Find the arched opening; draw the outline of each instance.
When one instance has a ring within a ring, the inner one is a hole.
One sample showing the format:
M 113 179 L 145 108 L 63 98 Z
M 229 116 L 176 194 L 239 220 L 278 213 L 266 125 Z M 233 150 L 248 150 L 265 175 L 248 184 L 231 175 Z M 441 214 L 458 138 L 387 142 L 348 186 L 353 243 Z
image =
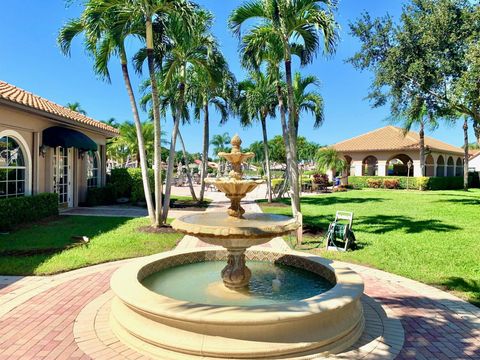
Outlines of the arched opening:
M 444 177 L 445 175 L 445 161 L 442 155 L 440 155 L 437 160 L 436 172 L 436 176 L 439 177 Z
M 461 158 L 457 158 L 455 170 L 455 176 L 462 176 L 463 174 L 463 162 Z
M 409 161 L 412 166 L 414 161 L 407 155 L 403 154 L 399 154 L 394 156 L 387 161 L 386 168 L 386 176 L 407 176 L 409 171 L 408 168 Z M 413 170 L 411 167 L 409 176 L 413 175 Z
M 31 162 L 29 153 L 24 140 L 16 132 L 10 131 L 4 131 L 0 133 L 0 199 L 4 198 L 22 196 L 30 194 L 30 166 Z
M 346 163 L 346 167 L 344 172 L 345 174 L 345 176 L 350 176 L 352 172 L 352 158 L 350 156 L 346 155 L 344 156 Z
M 425 176 L 430 177 L 436 176 L 435 175 L 435 169 L 433 156 L 429 154 L 429 155 L 426 156 L 425 161 Z
M 87 176 L 87 188 L 91 188 L 98 187 L 100 183 L 99 178 L 100 171 L 99 167 L 100 161 L 99 162 L 98 152 L 94 151 L 88 151 L 85 158 L 86 158 Z
M 447 161 L 447 176 L 449 177 L 453 177 L 455 173 L 455 166 L 453 158 L 450 156 Z
M 362 175 L 365 176 L 377 176 L 378 174 L 378 161 L 376 157 L 374 156 L 368 156 L 363 160 L 362 165 L 363 163 L 362 170 Z

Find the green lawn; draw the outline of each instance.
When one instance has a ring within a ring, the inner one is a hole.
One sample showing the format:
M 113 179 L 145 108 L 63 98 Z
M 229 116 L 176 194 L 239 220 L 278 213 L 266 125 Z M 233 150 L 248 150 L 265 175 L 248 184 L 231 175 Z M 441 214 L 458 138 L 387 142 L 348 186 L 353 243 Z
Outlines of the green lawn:
M 453 291 L 457 295 L 479 306 L 480 302 L 480 190 L 476 189 L 466 193 L 462 191 L 436 191 L 426 192 L 391 190 L 361 190 L 306 197 L 302 198 L 302 210 L 305 225 L 314 230 L 324 231 L 333 219 L 337 210 L 353 211 L 355 215 L 353 227 L 360 249 L 346 253 L 326 252 L 323 249 L 324 244 L 319 241 L 323 236 L 305 238 L 306 242 L 301 249 L 330 258 L 368 265 L 380 269 Z M 260 203 L 264 211 L 281 214 L 291 214 L 290 209 L 287 205 L 269 206 L 265 203 Z M 285 204 L 289 204 L 289 200 L 281 200 Z
M 18 230 L 6 235 L 0 235 L 0 275 L 40 275 L 51 274 L 115 260 L 153 254 L 172 249 L 183 235 L 176 233 L 147 233 L 138 229 L 149 224 L 148 219 L 144 218 L 92 217 L 84 216 L 61 216 L 51 221 L 35 224 Z M 71 236 L 86 236 L 90 238 L 89 244 L 65 248 L 76 244 Z M 28 254 L 29 250 L 39 254 Z

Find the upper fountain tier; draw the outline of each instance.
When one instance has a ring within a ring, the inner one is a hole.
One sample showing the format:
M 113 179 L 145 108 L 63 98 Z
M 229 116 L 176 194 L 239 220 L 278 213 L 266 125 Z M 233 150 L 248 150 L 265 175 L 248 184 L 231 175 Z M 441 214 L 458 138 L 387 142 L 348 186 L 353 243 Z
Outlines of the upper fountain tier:
M 242 164 L 247 160 L 254 157 L 254 153 L 251 152 L 241 153 L 241 145 L 242 141 L 238 135 L 235 135 L 231 140 L 232 149 L 230 153 L 221 152 L 217 155 L 226 159 L 231 164 L 232 168 L 229 174 L 229 177 L 210 179 L 206 178 L 206 182 L 212 184 L 220 191 L 226 194 L 226 196 L 231 200 L 231 205 L 228 211 L 229 216 L 238 218 L 242 218 L 245 211 L 241 206 L 240 202 L 246 195 L 248 193 L 254 190 L 259 184 L 263 183 L 263 180 L 247 180 L 243 178 Z

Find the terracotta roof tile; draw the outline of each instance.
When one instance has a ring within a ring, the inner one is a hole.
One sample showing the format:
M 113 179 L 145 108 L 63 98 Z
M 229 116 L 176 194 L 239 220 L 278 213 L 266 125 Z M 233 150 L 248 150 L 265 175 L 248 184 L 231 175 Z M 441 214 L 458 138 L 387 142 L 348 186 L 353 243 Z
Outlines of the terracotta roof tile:
M 386 126 L 347 140 L 332 145 L 337 151 L 344 152 L 377 151 L 404 150 L 419 150 L 419 137 L 418 133 L 411 131 L 405 134 L 403 129 L 393 126 Z M 430 137 L 425 136 L 425 145 L 434 150 L 445 152 L 463 154 L 463 149 L 443 142 Z
M 118 134 L 118 130 L 108 125 L 60 105 L 10 84 L 0 80 L 0 98 L 8 101 L 26 106 L 36 110 L 55 115 L 84 124 L 106 131 L 113 133 Z

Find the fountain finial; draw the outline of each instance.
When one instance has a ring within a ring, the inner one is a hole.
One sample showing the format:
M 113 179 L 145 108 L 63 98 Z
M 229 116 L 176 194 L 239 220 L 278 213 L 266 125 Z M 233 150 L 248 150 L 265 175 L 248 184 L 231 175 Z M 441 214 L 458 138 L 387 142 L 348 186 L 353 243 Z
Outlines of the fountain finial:
M 232 151 L 230 152 L 234 152 L 236 153 L 240 152 L 240 147 L 242 143 L 242 141 L 238 134 L 235 134 L 232 138 L 230 144 L 231 142 L 232 147 Z

